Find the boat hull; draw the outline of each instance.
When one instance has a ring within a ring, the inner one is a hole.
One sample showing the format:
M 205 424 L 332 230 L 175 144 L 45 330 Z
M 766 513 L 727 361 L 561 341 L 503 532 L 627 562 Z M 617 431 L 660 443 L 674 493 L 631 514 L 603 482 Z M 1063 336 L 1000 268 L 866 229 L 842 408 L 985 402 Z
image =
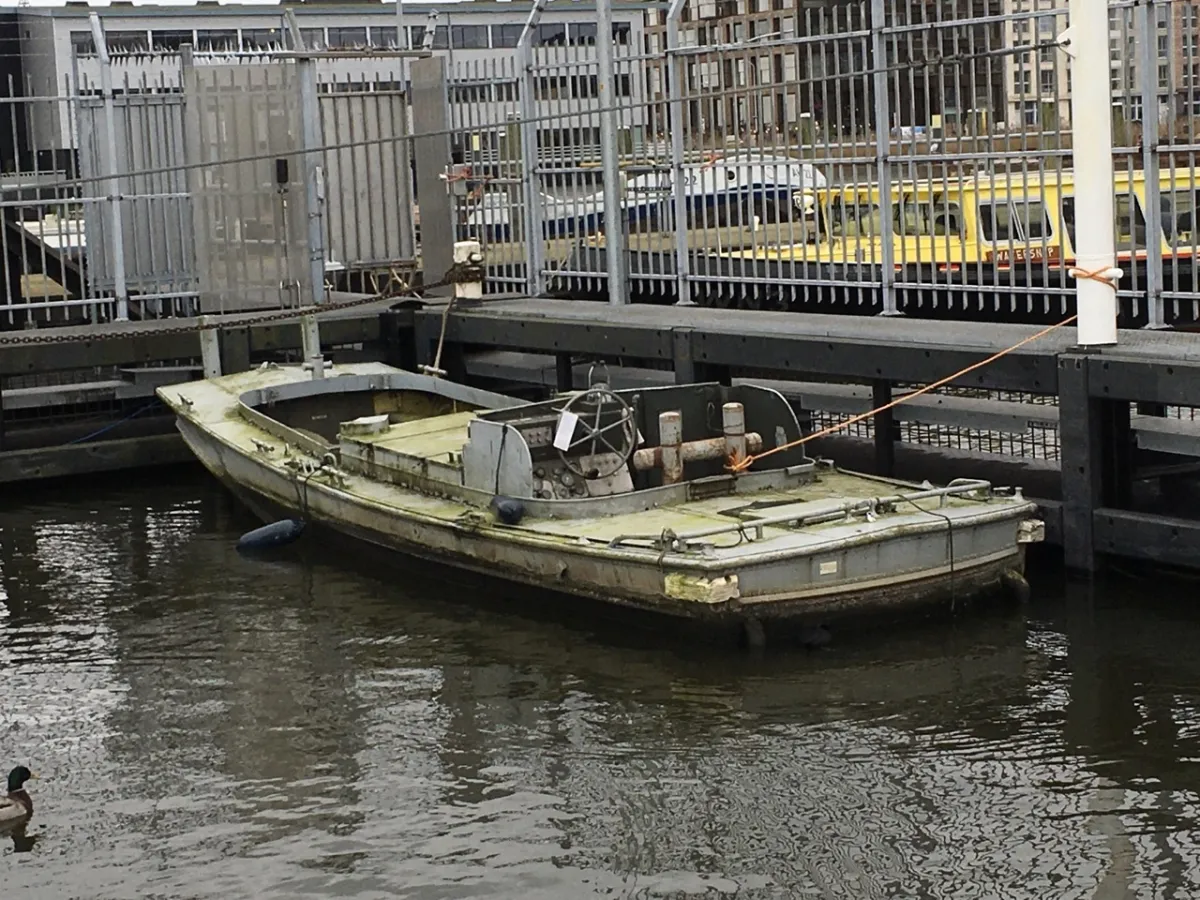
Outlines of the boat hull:
M 405 509 L 374 504 L 317 482 L 302 490 L 293 478 L 181 416 L 177 424 L 186 443 L 203 466 L 263 519 L 292 514 L 389 553 L 435 562 L 489 578 L 646 613 L 715 626 L 772 625 L 772 632 L 786 625 L 803 626 L 851 618 L 904 616 L 952 608 L 978 598 L 990 596 L 1023 579 L 1025 546 L 1012 540 L 1015 527 L 1012 515 L 975 527 L 959 558 L 947 564 L 939 553 L 937 564 L 897 571 L 894 562 L 882 561 L 880 577 L 864 578 L 828 591 L 808 583 L 798 587 L 797 567 L 811 562 L 788 557 L 745 564 L 737 573 L 742 595 L 720 579 L 706 579 L 670 571 L 661 556 L 641 554 L 641 558 L 613 553 L 564 550 L 564 546 L 516 540 L 504 529 L 481 523 L 478 516 L 436 521 L 406 513 Z M 944 549 L 947 536 L 945 531 L 913 536 L 922 546 L 896 544 L 890 552 L 918 559 L 939 541 Z

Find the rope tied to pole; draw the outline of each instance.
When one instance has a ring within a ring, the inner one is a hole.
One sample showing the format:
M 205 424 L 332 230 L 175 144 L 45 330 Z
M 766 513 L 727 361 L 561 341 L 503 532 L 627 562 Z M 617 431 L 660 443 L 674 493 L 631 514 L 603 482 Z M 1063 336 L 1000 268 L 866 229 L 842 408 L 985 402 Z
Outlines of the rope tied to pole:
M 1068 271 L 1068 275 L 1078 280 L 1089 280 L 1108 285 L 1115 293 L 1118 289 L 1119 282 L 1124 271 L 1116 267 L 1107 267 L 1095 270 L 1088 270 L 1077 267 L 1070 267 Z
M 972 372 L 984 367 L 1024 346 L 1074 322 L 1079 317 L 1075 314 L 1024 338 L 1020 341 L 941 379 L 912 392 L 900 396 L 885 404 L 795 440 L 758 453 L 745 455 L 731 454 L 725 466 L 726 470 L 736 474 L 744 471 L 757 461 L 777 453 L 804 445 L 811 441 L 847 428 L 857 423 L 945 385 Z

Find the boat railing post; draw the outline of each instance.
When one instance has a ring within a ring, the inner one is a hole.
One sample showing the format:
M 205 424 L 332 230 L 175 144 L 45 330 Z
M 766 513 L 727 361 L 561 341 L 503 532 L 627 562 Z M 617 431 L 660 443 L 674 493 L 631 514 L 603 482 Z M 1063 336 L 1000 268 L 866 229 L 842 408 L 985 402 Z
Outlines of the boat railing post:
M 219 332 L 217 328 L 207 327 L 211 321 L 210 316 L 201 316 L 199 320 L 202 329 L 199 333 L 201 348 L 201 357 L 203 372 L 205 379 L 209 379 L 221 377 L 222 373 Z
M 726 453 L 731 457 L 738 459 L 744 458 L 747 453 L 747 440 L 745 428 L 745 417 L 743 404 L 734 402 L 724 403 L 722 409 L 723 429 L 726 447 Z
M 324 377 L 324 359 L 322 353 L 318 322 L 314 313 L 300 317 L 302 354 L 307 364 L 311 366 L 312 376 L 316 380 Z
M 455 268 L 464 267 L 473 274 L 478 274 L 478 280 L 456 280 L 454 285 L 455 299 L 459 301 L 480 301 L 483 296 L 483 256 L 480 242 L 476 240 L 455 242 L 453 253 L 453 260 Z
M 1076 268 L 1072 270 L 1077 286 L 1077 339 L 1080 347 L 1117 344 L 1117 303 L 1115 279 L 1114 178 L 1110 83 L 1109 27 L 1107 14 L 1098 14 L 1090 0 L 1070 0 L 1068 30 L 1058 39 L 1071 57 L 1071 86 L 1072 142 L 1076 213 Z
M 683 480 L 682 438 L 682 413 L 677 410 L 660 412 L 659 419 L 659 432 L 661 453 L 662 484 L 676 484 Z

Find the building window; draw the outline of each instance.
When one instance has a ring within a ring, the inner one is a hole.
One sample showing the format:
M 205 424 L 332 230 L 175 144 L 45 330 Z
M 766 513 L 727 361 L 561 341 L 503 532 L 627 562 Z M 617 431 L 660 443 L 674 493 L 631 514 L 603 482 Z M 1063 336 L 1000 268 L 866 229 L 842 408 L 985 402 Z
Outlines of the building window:
M 239 46 L 238 41 L 238 34 L 236 30 L 199 30 L 196 34 L 196 42 L 195 47 L 197 52 L 218 53 L 225 53 L 236 52 Z
M 153 50 L 157 52 L 178 52 L 183 44 L 196 44 L 193 31 L 170 30 L 168 31 L 155 31 L 151 33 L 151 45 Z
M 322 28 L 300 28 L 301 38 L 306 49 L 319 50 L 326 48 L 325 30 Z
M 328 47 L 332 49 L 355 49 L 367 47 L 367 33 L 365 27 L 332 27 L 327 29 L 327 37 Z
M 94 56 L 96 52 L 94 41 L 90 32 L 84 31 L 72 31 L 70 34 L 71 45 L 76 55 L 81 57 L 88 56 Z
M 598 31 L 595 23 L 578 23 L 570 25 L 570 43 L 575 45 L 588 46 L 595 46 Z
M 465 26 L 453 26 L 451 32 L 451 39 L 452 47 L 456 49 L 487 49 L 489 45 L 488 32 L 487 26 L 479 25 L 467 25 Z
M 552 24 L 542 24 L 537 27 L 537 31 L 534 37 L 534 45 L 539 46 L 559 46 L 567 44 L 566 25 L 559 23 Z
M 242 48 L 247 51 L 264 50 L 269 50 L 282 47 L 284 38 L 278 29 L 242 29 L 241 34 Z
M 618 22 L 613 24 L 613 39 L 616 44 L 623 45 L 629 44 L 631 35 L 631 24 L 623 22 Z
M 111 54 L 122 54 L 143 53 L 147 52 L 149 45 L 146 31 L 112 31 L 105 35 L 107 47 Z
M 524 25 L 513 25 L 496 25 L 492 26 L 492 46 L 495 48 L 517 48 L 520 36 L 523 30 Z

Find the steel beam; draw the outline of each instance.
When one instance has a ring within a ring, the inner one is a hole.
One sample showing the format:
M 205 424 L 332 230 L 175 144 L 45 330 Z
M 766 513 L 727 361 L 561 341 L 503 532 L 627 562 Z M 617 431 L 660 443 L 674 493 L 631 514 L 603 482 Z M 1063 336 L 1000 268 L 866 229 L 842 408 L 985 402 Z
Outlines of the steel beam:
M 897 428 L 894 412 L 890 409 L 875 414 L 873 418 L 876 474 L 891 476 L 895 473 L 895 444 Z M 891 383 L 885 379 L 878 379 L 872 383 L 872 409 L 879 409 L 892 401 L 892 392 Z
M 1109 357 L 1106 353 L 1099 365 L 1092 366 L 1089 372 L 1089 389 L 1093 395 L 1124 400 L 1187 406 L 1194 405 L 1200 395 L 1200 359 L 1179 360 L 1131 357 Z
M 668 360 L 672 358 L 673 346 L 671 330 L 633 325 L 608 324 L 601 319 L 595 322 L 567 321 L 546 317 L 520 319 L 501 315 L 478 314 L 473 311 L 469 314 L 451 314 L 447 329 L 447 341 L 490 347 L 520 349 L 534 352 L 553 353 L 564 352 L 610 359 L 621 357 Z M 416 313 L 418 328 L 424 319 L 435 316 L 440 324 L 440 312 L 423 311 Z
M 1101 426 L 1098 404 L 1088 393 L 1088 369 L 1092 360 L 1085 354 L 1065 354 L 1059 359 L 1060 452 L 1062 479 L 1064 561 L 1069 569 L 1090 573 L 1095 568 L 1095 550 L 1093 540 L 1093 511 L 1102 505 L 1101 498 L 1102 489 Z
M 1093 512 L 1095 548 L 1098 552 L 1156 563 L 1195 568 L 1200 557 L 1200 521 L 1101 507 Z
M 814 335 L 751 335 L 730 333 L 696 332 L 693 349 L 696 359 L 741 370 L 828 376 L 872 381 L 885 376 L 894 382 L 930 383 L 979 361 L 987 353 L 953 346 L 886 340 L 865 333 L 861 339 L 830 339 Z M 1026 353 L 1014 352 L 954 383 L 958 385 L 994 389 L 1021 390 L 1039 393 L 1052 393 L 1057 391 L 1057 372 L 1053 353 L 1031 351 Z

